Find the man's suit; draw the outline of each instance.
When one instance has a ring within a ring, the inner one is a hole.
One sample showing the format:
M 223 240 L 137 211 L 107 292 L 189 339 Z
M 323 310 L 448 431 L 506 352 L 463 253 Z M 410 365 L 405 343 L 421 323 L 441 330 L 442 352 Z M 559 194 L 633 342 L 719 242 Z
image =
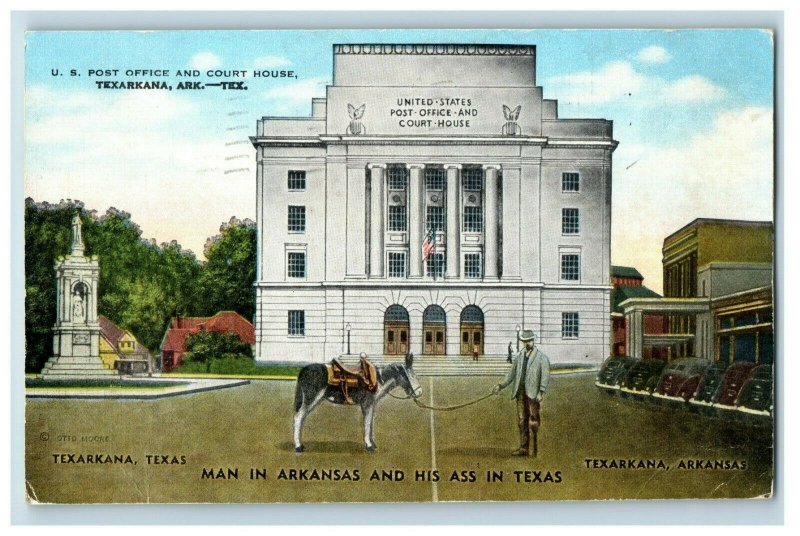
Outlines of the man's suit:
M 550 374 L 550 365 L 548 357 L 536 348 L 529 350 L 523 348 L 514 359 L 510 370 L 504 381 L 500 385 L 501 389 L 511 385 L 511 397 L 517 399 L 520 436 L 520 451 L 531 452 L 531 440 L 537 432 L 541 422 L 540 411 L 540 402 L 548 387 Z

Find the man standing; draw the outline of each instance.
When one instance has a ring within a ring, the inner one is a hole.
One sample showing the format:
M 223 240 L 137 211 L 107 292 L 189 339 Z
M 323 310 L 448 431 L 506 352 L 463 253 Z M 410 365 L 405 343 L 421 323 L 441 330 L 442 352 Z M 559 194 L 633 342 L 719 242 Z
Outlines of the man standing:
M 494 393 L 498 393 L 507 386 L 512 385 L 511 396 L 517 400 L 520 437 L 520 448 L 513 453 L 516 456 L 536 456 L 538 452 L 538 431 L 541 421 L 540 412 L 541 400 L 548 387 L 550 372 L 549 358 L 535 347 L 535 333 L 530 330 L 523 330 L 520 335 L 519 340 L 524 343 L 524 347 L 517 355 L 505 380 L 494 388 Z

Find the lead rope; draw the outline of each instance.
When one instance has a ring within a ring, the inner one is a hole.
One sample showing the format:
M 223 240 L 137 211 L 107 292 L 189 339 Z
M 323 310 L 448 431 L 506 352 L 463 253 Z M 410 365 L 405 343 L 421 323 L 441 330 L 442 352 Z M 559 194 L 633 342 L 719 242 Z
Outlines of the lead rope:
M 413 401 L 418 407 L 435 411 L 451 411 L 463 408 L 477 403 L 490 397 L 495 395 L 494 391 L 489 393 L 477 399 L 464 403 L 453 406 L 431 406 L 424 404 L 417 399 L 413 399 Z M 406 400 L 413 397 L 408 396 L 402 397 L 395 396 L 390 392 L 386 393 L 393 398 L 400 400 Z

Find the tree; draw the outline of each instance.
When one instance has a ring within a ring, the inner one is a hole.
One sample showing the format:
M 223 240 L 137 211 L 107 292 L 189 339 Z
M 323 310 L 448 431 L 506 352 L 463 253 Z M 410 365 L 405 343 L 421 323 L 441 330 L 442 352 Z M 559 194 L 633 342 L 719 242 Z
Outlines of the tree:
M 206 260 L 201 269 L 197 289 L 197 314 L 210 316 L 220 311 L 229 310 L 237 312 L 247 319 L 252 320 L 255 312 L 255 296 L 253 285 L 255 281 L 256 257 L 256 223 L 250 220 L 239 220 L 232 217 L 230 221 L 220 227 L 220 234 L 207 240 L 204 252 Z
M 201 363 L 205 365 L 206 372 L 210 372 L 212 363 L 215 359 L 252 359 L 252 347 L 246 342 L 241 341 L 236 333 L 222 333 L 211 331 L 201 330 L 188 336 L 186 342 L 186 351 L 183 355 L 183 363 Z
M 39 372 L 52 353 L 52 328 L 55 322 L 56 287 L 54 267 L 58 256 L 68 254 L 71 242 L 71 220 L 76 212 L 81 213 L 87 255 L 98 255 L 100 266 L 98 312 L 134 334 L 143 345 L 152 350 L 157 349 L 170 318 L 178 314 L 193 314 L 192 306 L 195 300 L 195 282 L 201 267 L 192 252 L 184 250 L 175 242 L 160 245 L 141 239 L 141 230 L 131 219 L 129 214 L 112 207 L 101 217 L 85 209 L 80 201 L 63 201 L 57 205 L 37 203 L 28 198 L 25 211 L 26 313 L 26 372 Z

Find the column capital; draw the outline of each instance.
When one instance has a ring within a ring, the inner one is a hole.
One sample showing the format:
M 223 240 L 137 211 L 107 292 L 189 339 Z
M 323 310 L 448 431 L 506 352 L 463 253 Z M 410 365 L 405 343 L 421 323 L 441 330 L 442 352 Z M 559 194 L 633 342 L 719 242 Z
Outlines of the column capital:
M 498 170 L 502 169 L 502 166 L 498 164 L 486 164 L 482 165 L 482 170 L 486 170 L 491 169 Z
M 410 164 L 406 164 L 406 168 L 409 169 L 423 169 L 425 168 L 425 164 L 416 163 L 412 163 Z
M 443 165 L 444 169 L 459 169 L 459 170 L 463 168 L 463 165 L 461 164 L 445 164 Z
M 367 167 L 369 170 L 376 168 L 380 169 L 384 169 L 388 166 L 385 164 L 368 164 Z

